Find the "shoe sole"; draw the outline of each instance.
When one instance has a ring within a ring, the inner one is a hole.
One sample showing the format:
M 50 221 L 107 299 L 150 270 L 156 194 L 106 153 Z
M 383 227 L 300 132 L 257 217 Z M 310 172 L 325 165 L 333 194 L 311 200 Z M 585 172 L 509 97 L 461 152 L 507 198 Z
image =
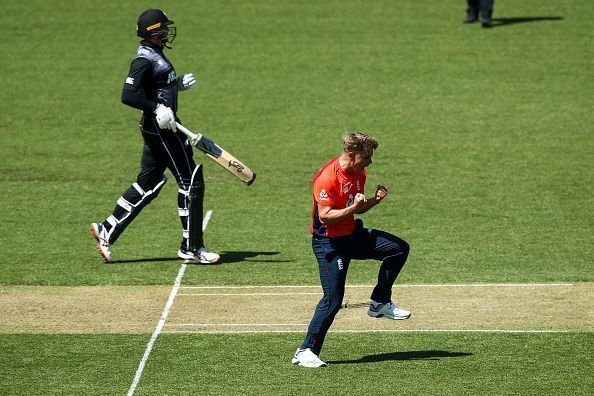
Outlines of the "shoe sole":
M 217 259 L 217 260 L 211 262 L 207 261 L 199 261 L 203 264 L 220 264 L 221 260 L 220 255 Z
M 220 258 L 217 260 L 212 262 L 210 261 L 194 260 L 193 258 L 191 259 L 184 259 L 184 264 L 198 264 L 211 265 L 215 265 L 220 264 L 221 261 Z
M 178 257 L 184 260 L 183 264 L 191 264 L 195 263 L 211 265 L 218 264 L 219 264 L 221 260 L 220 255 L 219 258 L 215 261 L 209 261 L 195 260 L 193 255 L 185 254 L 180 251 L 178 251 Z
M 188 261 L 193 259 L 191 258 L 195 257 L 193 255 L 185 254 L 178 250 L 178 252 L 177 254 L 179 258 Z
M 111 264 L 111 260 L 108 259 L 103 252 L 101 248 L 100 239 L 99 234 L 98 236 L 97 231 L 93 225 L 91 223 L 90 228 L 96 241 L 96 247 L 102 257 L 103 261 L 107 264 Z
M 301 362 L 294 359 L 292 359 L 292 364 L 295 366 L 299 366 L 309 368 L 320 368 L 329 366 L 325 363 L 321 364 L 323 365 L 315 366 L 308 366 L 301 364 Z
M 383 317 L 387 319 L 398 320 L 404 320 L 410 318 L 412 314 L 410 314 L 407 316 L 405 316 L 391 317 L 384 314 L 379 314 L 375 312 L 371 311 L 368 311 L 368 315 L 371 317 L 376 318 L 381 318 Z

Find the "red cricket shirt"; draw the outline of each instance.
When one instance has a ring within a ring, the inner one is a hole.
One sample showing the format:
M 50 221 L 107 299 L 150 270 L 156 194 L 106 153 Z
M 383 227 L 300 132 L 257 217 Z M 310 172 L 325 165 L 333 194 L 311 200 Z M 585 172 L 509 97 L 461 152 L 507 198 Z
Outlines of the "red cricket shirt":
M 322 167 L 318 172 L 313 180 L 313 190 L 314 204 L 312 216 L 312 224 L 310 230 L 313 233 L 322 236 L 333 237 L 350 235 L 354 231 L 355 225 L 355 220 L 353 214 L 337 223 L 324 225 L 319 220 L 318 208 L 317 203 L 326 206 L 330 206 L 334 209 L 343 209 L 353 204 L 356 193 L 364 193 L 364 186 L 366 179 L 366 170 L 359 174 L 353 173 L 348 174 L 343 171 L 339 164 L 338 157 L 336 157 Z

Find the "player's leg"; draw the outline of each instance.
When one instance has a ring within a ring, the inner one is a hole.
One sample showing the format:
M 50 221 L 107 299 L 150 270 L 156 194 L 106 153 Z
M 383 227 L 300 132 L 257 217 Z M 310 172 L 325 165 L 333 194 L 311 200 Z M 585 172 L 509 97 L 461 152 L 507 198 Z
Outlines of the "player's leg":
M 494 0 L 480 0 L 480 6 L 481 22 L 482 26 L 487 28 L 492 26 L 492 12 L 493 10 Z
M 464 23 L 473 23 L 478 21 L 479 9 L 479 1 L 481 0 L 467 0 L 467 15 L 464 21 Z
M 336 245 L 332 246 L 330 239 L 312 237 L 312 247 L 319 266 L 320 279 L 324 294 L 317 306 L 313 316 L 310 322 L 306 336 L 301 346 L 297 351 L 292 364 L 299 364 L 300 353 L 308 349 L 317 356 L 321 350 L 327 333 L 332 323 L 342 304 L 345 288 L 346 277 L 351 258 L 348 244 L 345 246 L 336 249 Z
M 393 319 L 405 319 L 410 317 L 410 312 L 397 307 L 392 301 L 392 288 L 407 259 L 410 248 L 408 243 L 400 238 L 384 231 L 364 228 L 362 222 L 358 221 L 357 228 L 354 234 L 354 249 L 353 257 L 357 259 L 373 259 L 382 261 L 379 269 L 378 276 L 378 281 L 372 292 L 371 297 L 372 302 L 370 305 L 369 315 L 376 317 L 387 317 Z
M 149 145 L 145 143 L 141 160 L 141 170 L 137 178 L 136 182 L 126 189 L 118 200 L 112 214 L 103 222 L 91 224 L 91 229 L 96 240 L 98 249 L 106 262 L 112 262 L 111 245 L 116 242 L 120 235 L 142 210 L 145 207 L 156 197 L 167 180 L 166 176 L 163 173 L 165 168 L 157 162 Z
M 187 209 L 187 217 L 184 219 L 182 215 L 182 209 L 180 209 L 180 214 L 184 228 L 184 237 L 179 251 L 178 256 L 190 262 L 195 262 L 203 264 L 215 264 L 220 262 L 220 256 L 216 253 L 208 252 L 204 246 L 203 229 L 203 215 L 204 181 L 202 169 L 202 165 L 200 163 L 193 171 L 189 188 L 187 192 L 180 190 L 180 194 L 179 199 Z
M 203 206 L 204 192 L 205 188 L 202 167 L 201 163 L 195 167 L 191 180 L 189 195 L 189 216 L 188 223 L 189 231 L 188 246 L 191 251 L 195 251 L 204 246 L 203 235 Z
M 375 239 L 375 259 L 382 261 L 378 275 L 378 283 L 372 294 L 372 299 L 381 302 L 387 302 L 391 300 L 392 287 L 401 270 L 405 264 L 410 250 L 409 243 L 396 236 L 386 232 L 378 230 L 373 230 L 370 234 L 371 238 Z
M 177 255 L 189 262 L 195 262 L 205 264 L 214 264 L 220 262 L 220 257 L 217 253 L 209 252 L 204 248 L 202 224 L 203 218 L 204 180 L 201 166 L 197 167 L 193 159 L 193 153 L 186 137 L 181 132 L 161 135 L 162 141 L 164 161 L 174 177 L 178 185 L 178 210 L 182 227 L 182 241 Z
M 192 180 L 191 176 L 187 184 L 183 182 L 184 178 L 182 176 L 182 183 L 178 182 L 179 189 L 178 190 L 178 211 L 183 231 L 182 240 L 178 254 L 180 258 L 188 259 L 194 256 L 191 250 L 189 241 L 190 227 L 190 192 Z M 199 168 L 196 166 L 195 170 Z

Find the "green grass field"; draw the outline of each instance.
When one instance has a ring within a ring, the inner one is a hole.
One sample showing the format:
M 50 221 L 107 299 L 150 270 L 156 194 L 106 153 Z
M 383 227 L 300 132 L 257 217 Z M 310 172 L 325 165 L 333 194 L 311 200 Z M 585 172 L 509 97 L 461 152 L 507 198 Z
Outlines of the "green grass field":
M 139 112 L 120 103 L 121 87 L 138 44 L 133 26 L 140 11 L 161 6 L 176 23 L 179 34 L 169 55 L 179 74 L 193 72 L 198 77 L 198 89 L 180 94 L 180 117 L 190 129 L 201 131 L 258 172 L 254 185 L 245 187 L 196 150 L 194 158 L 205 163 L 206 209 L 213 211 L 205 236 L 209 249 L 222 253 L 222 266 L 187 266 L 181 285 L 319 285 L 317 268 L 310 246 L 311 180 L 320 165 L 339 153 L 341 134 L 347 130 L 364 130 L 381 142 L 368 173 L 368 185 L 385 184 L 392 194 L 363 218 L 367 225 L 393 232 L 411 243 L 411 255 L 396 285 L 500 283 L 594 283 L 594 131 L 594 61 L 592 57 L 594 10 L 589 0 L 496 1 L 494 29 L 463 25 L 465 1 L 288 1 L 284 0 L 143 2 L 30 0 L 3 4 L 9 35 L 0 45 L 5 58 L 0 67 L 4 92 L 0 117 L 0 298 L 28 285 L 52 295 L 61 286 L 141 287 L 151 285 L 171 288 L 182 264 L 175 256 L 181 237 L 173 178 L 113 247 L 115 264 L 103 265 L 88 229 L 90 222 L 104 219 L 138 172 L 142 141 L 137 126 Z M 375 333 L 330 333 L 321 356 L 331 366 L 324 370 L 307 370 L 288 364 L 304 333 L 160 334 L 134 394 L 479 394 L 590 395 L 593 388 L 594 315 L 589 309 L 589 326 L 582 327 L 561 333 L 429 332 Z M 147 332 L 46 331 L 26 332 L 0 324 L 0 394 L 125 394 L 128 390 L 169 294 L 164 293 Z M 352 264 L 348 285 L 370 285 L 378 275 L 376 262 Z M 96 301 L 97 314 L 110 309 L 109 301 Z M 535 318 L 538 329 L 548 329 L 545 316 Z M 517 300 L 501 306 L 513 315 Z M 5 322 L 18 323 L 18 311 Z M 28 316 L 39 307 L 31 303 Z

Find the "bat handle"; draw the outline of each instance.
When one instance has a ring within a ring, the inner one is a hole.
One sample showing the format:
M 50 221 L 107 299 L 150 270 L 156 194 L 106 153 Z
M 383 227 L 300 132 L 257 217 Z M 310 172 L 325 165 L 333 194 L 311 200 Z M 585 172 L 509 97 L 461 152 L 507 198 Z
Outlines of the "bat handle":
M 191 141 L 194 146 L 202 137 L 202 134 L 195 134 L 189 130 L 181 124 L 177 122 L 176 123 L 177 129 L 179 130 L 187 136 Z

